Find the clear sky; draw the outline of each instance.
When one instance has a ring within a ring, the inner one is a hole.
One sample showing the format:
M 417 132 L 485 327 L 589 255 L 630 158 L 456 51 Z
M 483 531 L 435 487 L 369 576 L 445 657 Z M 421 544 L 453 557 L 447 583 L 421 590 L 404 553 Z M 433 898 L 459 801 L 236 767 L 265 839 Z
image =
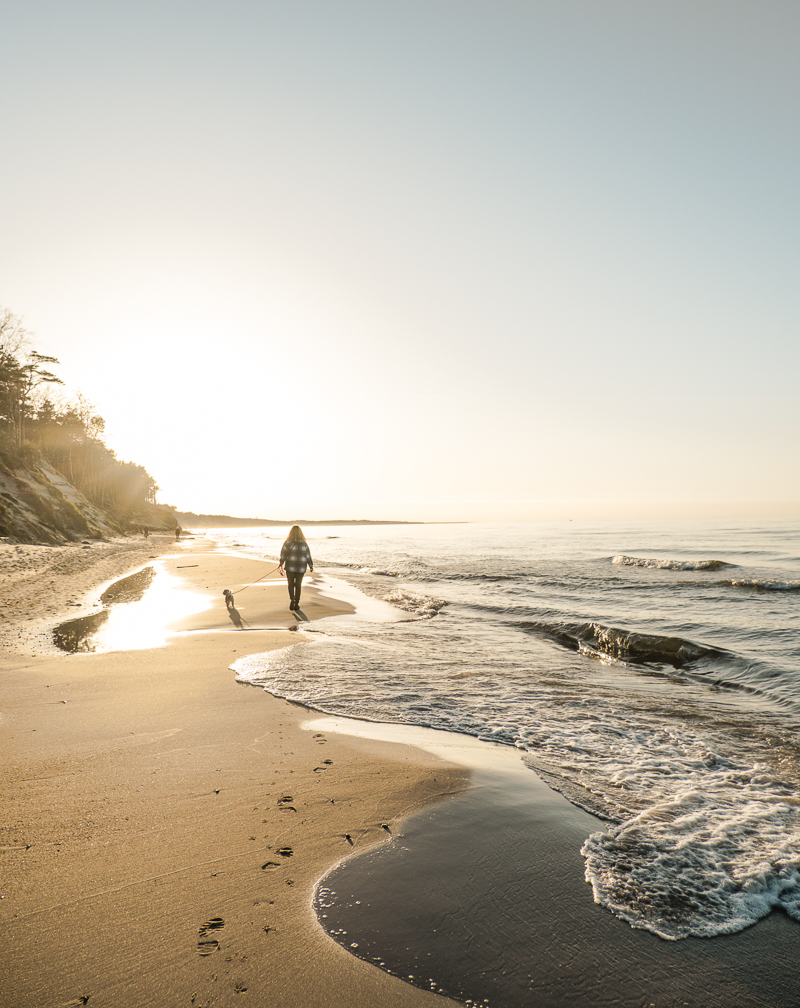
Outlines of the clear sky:
M 800 514 L 798 279 L 800 7 L 795 0 L 140 0 L 4 0 L 0 5 L 0 304 L 21 315 L 72 390 L 80 390 L 106 419 L 108 442 L 122 459 L 144 464 L 161 486 L 160 500 L 187 510 L 263 517 L 550 518 Z

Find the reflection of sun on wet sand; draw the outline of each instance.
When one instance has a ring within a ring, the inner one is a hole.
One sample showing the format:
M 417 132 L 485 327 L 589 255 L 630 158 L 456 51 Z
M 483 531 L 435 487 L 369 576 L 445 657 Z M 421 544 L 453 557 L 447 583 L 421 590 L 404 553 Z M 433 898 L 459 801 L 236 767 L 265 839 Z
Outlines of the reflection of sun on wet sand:
M 340 858 L 387 838 L 398 817 L 461 786 L 462 772 L 406 747 L 297 730 L 307 712 L 235 681 L 229 665 L 241 656 L 295 643 L 298 622 L 287 606 L 285 583 L 276 577 L 246 588 L 267 569 L 264 562 L 210 552 L 212 543 L 187 544 L 155 566 L 194 602 L 168 621 L 165 645 L 91 653 L 30 655 L 32 636 L 16 654 L 18 614 L 4 623 L 6 649 L 0 681 L 6 761 L 4 767 L 3 894 L 0 909 L 6 941 L 0 979 L 6 1002 L 20 1008 L 83 1003 L 120 1007 L 190 1005 L 354 1006 L 421 1006 L 453 1003 L 412 987 L 355 958 L 324 934 L 310 907 L 315 881 Z M 323 578 L 304 585 L 303 610 L 309 620 L 353 610 L 349 603 L 337 600 Z M 64 576 L 50 573 L 58 588 L 29 598 L 29 618 L 68 618 L 70 610 L 49 600 L 70 595 Z M 147 561 L 148 556 L 120 558 L 115 572 L 107 562 L 95 584 Z M 230 588 L 244 628 L 233 625 L 221 592 Z M 77 564 L 75 596 L 89 588 L 87 572 Z

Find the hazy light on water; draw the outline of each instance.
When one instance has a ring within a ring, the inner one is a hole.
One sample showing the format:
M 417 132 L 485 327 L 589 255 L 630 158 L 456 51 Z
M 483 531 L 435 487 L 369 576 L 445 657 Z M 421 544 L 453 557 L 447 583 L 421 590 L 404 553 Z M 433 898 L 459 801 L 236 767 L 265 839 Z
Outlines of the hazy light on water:
M 177 632 L 176 624 L 183 618 L 210 608 L 213 600 L 187 588 L 180 578 L 161 569 L 157 573 L 152 585 L 144 593 L 141 600 L 113 607 L 106 622 L 96 635 L 93 651 L 135 650 L 162 647 L 166 645 L 170 636 Z

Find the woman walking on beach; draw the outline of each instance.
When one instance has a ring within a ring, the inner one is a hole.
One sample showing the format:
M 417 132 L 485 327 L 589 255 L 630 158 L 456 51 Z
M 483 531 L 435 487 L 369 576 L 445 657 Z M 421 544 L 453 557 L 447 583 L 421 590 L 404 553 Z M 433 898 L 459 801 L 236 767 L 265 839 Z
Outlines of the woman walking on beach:
M 290 599 L 290 610 L 299 610 L 299 604 L 302 580 L 307 567 L 313 572 L 313 562 L 307 542 L 301 528 L 295 524 L 291 529 L 281 550 L 279 572 L 287 575 L 288 587 Z

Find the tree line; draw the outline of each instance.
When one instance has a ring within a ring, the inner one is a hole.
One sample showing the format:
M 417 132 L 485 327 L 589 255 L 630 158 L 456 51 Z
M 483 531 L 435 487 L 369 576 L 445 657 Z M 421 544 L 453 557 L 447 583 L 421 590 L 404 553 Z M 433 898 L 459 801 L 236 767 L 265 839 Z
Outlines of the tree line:
M 154 503 L 158 487 L 148 472 L 140 465 L 119 460 L 102 439 L 105 423 L 80 393 L 70 399 L 56 390 L 65 384 L 51 369 L 59 363 L 55 357 L 42 354 L 34 349 L 32 333 L 25 329 L 20 318 L 7 309 L 0 309 L 0 452 L 9 466 L 35 464 L 36 455 L 43 455 L 52 466 L 90 501 L 105 510 L 121 515 L 148 503 Z

